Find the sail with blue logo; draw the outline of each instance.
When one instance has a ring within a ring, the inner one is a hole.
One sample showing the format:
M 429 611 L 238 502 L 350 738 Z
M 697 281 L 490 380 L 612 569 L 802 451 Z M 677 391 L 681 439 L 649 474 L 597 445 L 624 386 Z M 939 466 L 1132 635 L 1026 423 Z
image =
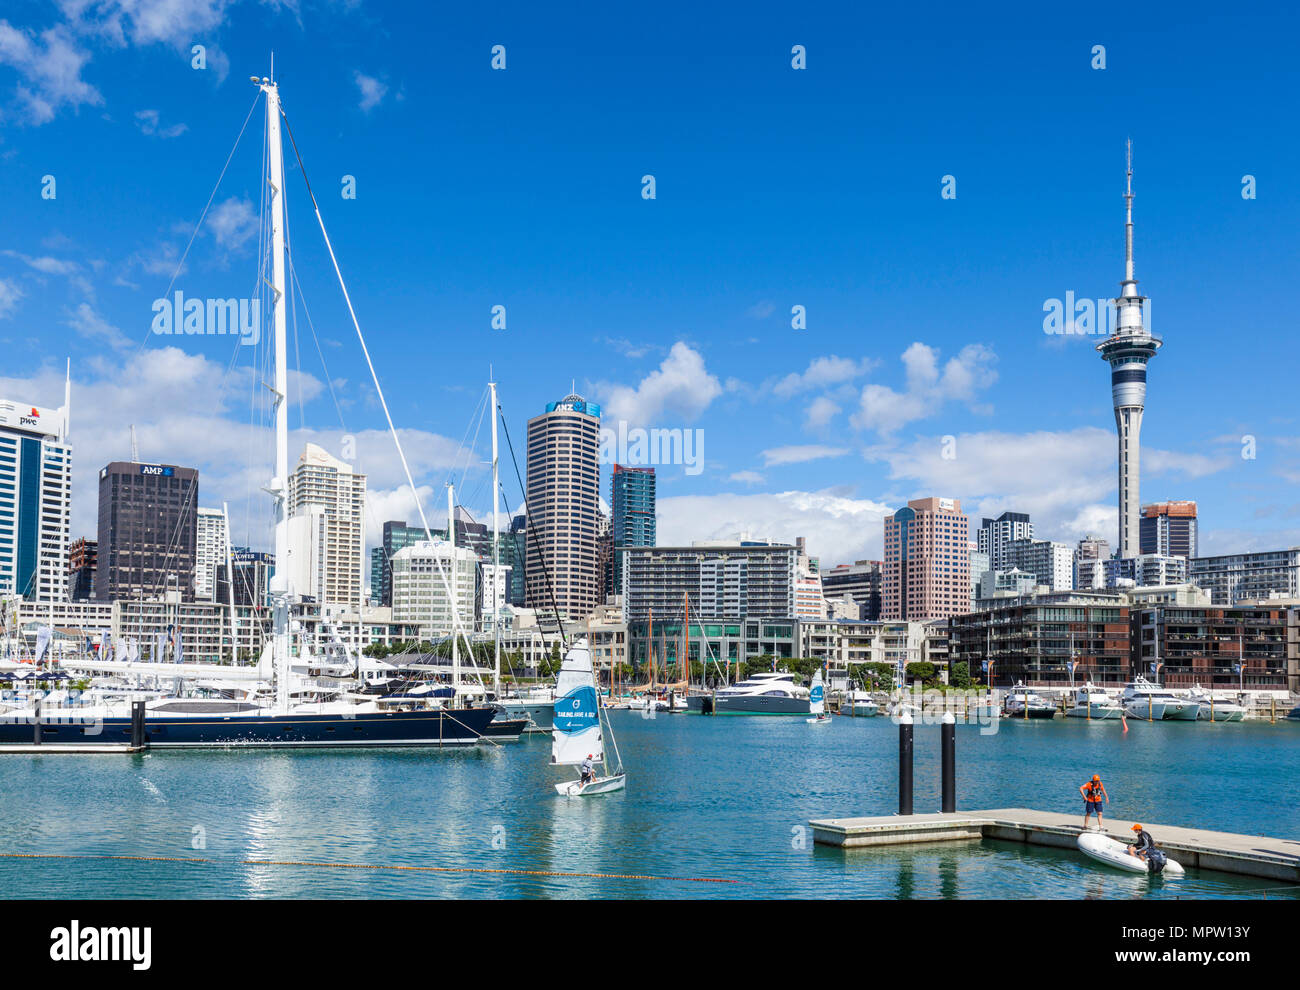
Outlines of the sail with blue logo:
M 553 722 L 551 764 L 556 765 L 579 765 L 589 756 L 595 764 L 604 760 L 599 703 L 592 664 L 592 655 L 586 640 L 579 640 L 565 655 L 557 680 Z
M 816 672 L 811 683 L 809 697 L 811 714 L 822 714 L 825 710 L 825 688 L 821 669 Z

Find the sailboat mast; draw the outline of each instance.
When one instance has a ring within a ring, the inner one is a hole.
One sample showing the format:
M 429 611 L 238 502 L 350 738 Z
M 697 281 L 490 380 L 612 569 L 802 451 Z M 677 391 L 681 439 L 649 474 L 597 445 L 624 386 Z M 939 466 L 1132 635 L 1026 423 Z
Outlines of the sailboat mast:
M 493 606 L 494 676 L 494 693 L 499 698 L 500 692 L 501 665 L 499 627 L 502 594 L 505 582 L 501 579 L 499 548 L 499 519 L 498 508 L 499 478 L 498 421 L 496 383 L 490 381 L 492 428 L 491 434 L 492 444 L 492 487 L 493 547 Z
M 291 588 L 287 523 L 288 513 L 288 427 L 285 292 L 284 175 L 280 123 L 280 103 L 277 83 L 264 76 L 258 83 L 266 98 L 267 154 L 271 237 L 274 380 L 272 388 L 274 399 L 276 446 L 275 472 L 268 490 L 275 500 L 275 569 L 270 584 L 273 615 L 272 637 L 277 708 L 288 711 L 290 697 L 288 684 L 289 620 L 288 612 Z
M 449 483 L 447 487 L 448 511 L 448 538 L 450 546 L 451 598 L 450 596 L 453 678 L 454 690 L 459 693 L 461 680 L 458 644 L 459 597 L 454 520 L 454 486 Z
M 689 691 L 690 676 L 689 653 L 689 623 L 688 600 L 687 593 L 684 589 L 683 594 L 683 643 L 685 679 Z
M 227 576 L 228 598 L 228 605 L 230 612 L 231 660 L 232 666 L 238 663 L 238 642 L 234 598 L 234 587 L 233 558 L 230 534 L 230 521 L 227 502 L 223 501 L 223 515 L 225 519 L 225 552 Z M 214 586 L 214 598 L 216 590 Z

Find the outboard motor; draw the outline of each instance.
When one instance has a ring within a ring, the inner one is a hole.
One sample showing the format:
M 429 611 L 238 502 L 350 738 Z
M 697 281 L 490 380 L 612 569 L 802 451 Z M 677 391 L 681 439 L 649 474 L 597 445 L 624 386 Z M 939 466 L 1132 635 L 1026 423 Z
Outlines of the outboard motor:
M 1167 861 L 1166 855 L 1161 851 L 1157 849 L 1152 849 L 1148 854 L 1147 860 L 1149 872 L 1152 875 L 1160 874 L 1164 869 Z

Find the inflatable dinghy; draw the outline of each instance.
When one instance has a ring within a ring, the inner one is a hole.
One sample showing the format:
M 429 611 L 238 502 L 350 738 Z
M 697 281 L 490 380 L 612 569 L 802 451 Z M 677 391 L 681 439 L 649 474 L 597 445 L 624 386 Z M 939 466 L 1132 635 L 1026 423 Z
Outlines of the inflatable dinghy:
M 1077 842 L 1079 849 L 1091 858 L 1123 870 L 1136 873 L 1155 874 L 1154 864 L 1150 859 L 1144 860 L 1128 853 L 1126 844 L 1116 840 L 1101 832 L 1095 831 L 1085 831 L 1079 835 Z M 1185 874 L 1183 867 L 1166 854 L 1163 868 L 1158 874 L 1170 878 L 1182 878 Z

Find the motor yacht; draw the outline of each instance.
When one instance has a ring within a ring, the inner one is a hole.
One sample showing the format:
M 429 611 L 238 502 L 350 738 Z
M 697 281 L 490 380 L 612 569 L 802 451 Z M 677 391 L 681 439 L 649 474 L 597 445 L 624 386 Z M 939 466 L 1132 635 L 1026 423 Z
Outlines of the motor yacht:
M 1073 706 L 1066 711 L 1066 717 L 1092 719 L 1120 719 L 1125 711 L 1121 704 L 1104 688 L 1089 682 L 1074 691 Z
M 1151 683 L 1140 675 L 1125 687 L 1120 699 L 1129 718 L 1154 721 L 1174 720 L 1195 721 L 1199 717 L 1200 702 L 1179 696 L 1171 690 Z
M 715 714 L 809 715 L 811 707 L 808 689 L 795 683 L 794 675 L 786 672 L 764 672 L 752 674 L 744 680 L 718 690 L 712 695 L 691 695 L 687 700 L 690 712 L 701 712 L 706 699 L 712 697 Z

